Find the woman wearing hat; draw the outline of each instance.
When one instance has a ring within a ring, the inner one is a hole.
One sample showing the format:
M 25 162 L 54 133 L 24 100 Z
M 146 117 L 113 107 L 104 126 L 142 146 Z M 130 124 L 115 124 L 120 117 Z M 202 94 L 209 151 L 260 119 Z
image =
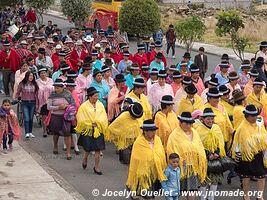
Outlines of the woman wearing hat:
M 133 63 L 137 63 L 139 67 L 140 69 L 143 63 L 149 64 L 148 63 L 148 62 L 145 52 L 145 46 L 143 44 L 139 44 L 141 45 L 138 45 L 137 49 L 138 51 L 133 57 Z
M 245 117 L 245 118 L 237 129 L 235 135 L 233 144 L 232 153 L 233 157 L 238 161 L 238 165 L 236 170 L 239 175 L 243 178 L 243 189 L 245 194 L 244 197 L 245 200 L 249 200 L 251 198 L 247 195 L 250 190 L 249 186 L 250 178 L 258 178 L 257 191 L 262 193 L 256 198 L 263 200 L 263 193 L 265 186 L 265 180 L 267 164 L 267 159 L 266 152 L 267 148 L 266 137 L 267 133 L 264 127 L 262 120 L 258 120 L 259 110 L 253 105 L 248 105 L 243 112 Z
M 110 88 L 103 79 L 102 76 L 102 72 L 97 69 L 95 69 L 93 73 L 93 81 L 90 86 L 90 87 L 94 87 L 98 92 L 98 97 L 100 102 L 104 105 L 105 109 L 107 108 L 107 98 L 109 94 L 110 90 Z
M 152 69 L 150 73 L 149 72 L 150 77 L 147 81 L 146 83 L 147 85 L 147 95 L 149 95 L 150 87 L 151 89 L 152 85 L 158 82 L 158 70 L 156 69 Z
M 267 54 L 266 56 L 267 48 L 267 41 L 262 41 L 260 44 L 259 50 L 256 54 L 256 59 L 260 57 L 262 57 L 264 62 L 264 68 L 263 68 L 266 74 L 267 68 L 267 67 L 265 63 L 267 63 Z
M 209 77 L 209 80 L 207 82 L 207 88 L 203 91 L 201 95 L 202 101 L 204 104 L 207 102 L 207 93 L 210 88 L 217 88 L 218 86 L 218 80 L 217 78 Z
M 102 68 L 102 63 L 100 59 L 98 57 L 99 54 L 97 50 L 93 50 L 91 54 L 91 58 L 93 59 L 88 62 L 92 63 L 92 70 L 93 72 L 95 68 L 96 69 L 101 70 Z
M 122 112 L 109 126 L 108 129 L 108 139 L 114 143 L 116 147 L 119 152 L 120 161 L 121 161 L 125 164 L 129 164 L 131 153 L 132 146 L 137 137 L 142 134 L 140 127 L 142 125 L 138 119 L 142 117 L 143 113 L 143 109 L 141 104 L 140 104 L 136 102 L 131 105 L 130 106 L 127 111 Z
M 128 94 L 126 97 L 127 98 L 131 98 L 135 101 L 141 104 L 143 108 L 144 112 L 143 117 L 139 120 L 142 122 L 145 120 L 152 118 L 152 112 L 151 107 L 146 96 L 143 94 L 145 86 L 145 82 L 144 79 L 140 78 L 137 78 L 133 83 L 133 88 Z
M 161 104 L 161 110 L 157 111 L 155 115 L 155 123 L 158 128 L 157 132 L 156 133 L 160 138 L 164 147 L 165 151 L 167 147 L 167 142 L 170 134 L 178 127 L 179 123 L 177 117 L 174 112 L 173 109 L 174 102 L 173 101 L 173 97 L 170 95 L 164 95 L 161 100 L 160 102 Z
M 216 73 L 215 78 L 219 79 L 218 80 L 219 85 L 224 85 L 228 83 L 229 81 L 228 77 L 229 69 L 229 62 L 227 61 L 222 61 L 222 62 L 220 65 L 219 63 L 220 71 Z
M 24 79 L 26 73 L 28 72 L 29 68 L 28 63 L 26 62 L 22 62 L 21 65 L 20 69 L 16 71 L 15 76 L 15 80 L 13 90 L 13 99 L 14 99 L 16 94 L 19 83 Z
M 186 88 L 185 86 L 185 91 L 187 95 L 183 96 L 180 102 L 176 111 L 176 116 L 181 115 L 182 112 L 188 112 L 192 113 L 195 109 L 196 110 L 200 109 L 203 105 L 202 100 L 198 94 L 197 95 L 197 90 L 194 84 L 189 84 Z
M 215 115 L 215 123 L 220 127 L 223 134 L 225 143 L 229 142 L 233 133 L 233 129 L 232 125 L 228 116 L 228 114 L 224 106 L 219 103 L 221 94 L 217 88 L 210 88 L 207 94 L 207 96 L 208 102 L 203 106 L 201 110 L 203 111 L 206 108 L 211 108 Z
M 192 127 L 194 120 L 193 120 L 190 112 L 184 112 L 178 117 L 179 121 L 179 126 L 170 134 L 167 145 L 167 155 L 170 155 L 172 153 L 177 153 L 180 158 L 180 166 L 181 178 L 180 182 L 182 191 L 191 191 L 198 190 L 199 185 L 205 181 L 207 172 L 207 161 L 205 151 L 198 132 L 194 129 Z M 189 197 L 188 195 L 188 199 L 194 199 L 194 197 Z
M 48 99 L 47 104 L 47 109 L 50 111 L 51 115 L 49 119 L 48 117 L 47 123 L 49 124 L 49 128 L 51 132 L 53 135 L 53 154 L 58 154 L 58 142 L 59 136 L 64 136 L 64 138 L 66 145 L 67 149 L 66 150 L 66 159 L 69 160 L 71 159 L 70 146 L 71 148 L 71 123 L 65 120 L 64 115 L 65 112 L 68 106 L 72 105 L 75 106 L 75 102 L 70 92 L 64 89 L 64 84 L 62 80 L 57 78 L 53 85 L 54 87 L 54 92 L 51 93 Z
M 174 96 L 175 96 L 177 91 L 182 87 L 181 80 L 182 76 L 179 71 L 175 71 L 173 74 L 172 79 L 173 77 L 173 83 L 172 81 L 171 86 L 173 90 Z
M 248 104 L 252 104 L 256 106 L 259 109 L 264 109 L 267 105 L 267 96 L 263 89 L 265 86 L 264 82 L 258 78 L 256 78 L 253 83 L 253 89 L 251 93 L 247 96 L 247 100 Z
M 191 78 L 192 82 L 195 86 L 197 90 L 197 94 L 200 96 L 204 90 L 205 88 L 205 87 L 201 78 L 200 77 L 200 71 L 199 67 L 193 64 L 190 67 Z
M 58 77 L 63 80 L 63 82 L 67 80 L 67 75 L 70 70 L 71 69 L 69 65 L 65 64 L 63 65 L 62 65 L 60 69 L 61 73 L 62 74 Z
M 126 74 L 127 67 L 128 69 L 132 64 L 133 63 L 132 60 L 129 59 L 130 55 L 131 54 L 127 51 L 128 52 L 123 52 L 123 58 L 124 59 L 120 60 L 118 67 L 118 71 L 121 73 Z
M 103 79 L 110 88 L 111 89 L 115 84 L 115 82 L 111 76 L 111 69 L 107 66 L 105 65 L 102 67 L 102 71 Z
M 39 48 L 38 51 L 38 56 L 35 61 L 36 66 L 43 66 L 47 68 L 50 75 L 51 74 L 53 73 L 53 63 L 52 59 L 48 56 L 46 56 L 46 53 L 45 48 Z
M 79 68 L 82 66 L 83 62 L 83 60 L 88 56 L 88 52 L 87 54 L 86 51 L 83 46 L 83 44 L 81 40 L 79 40 L 75 43 L 75 47 L 72 51 L 70 57 L 70 61 L 72 65 L 74 71 L 78 72 Z
M 38 74 L 40 78 L 36 80 L 36 82 L 39 88 L 38 93 L 38 100 L 37 109 L 36 107 L 37 113 L 39 113 L 41 115 L 43 131 L 43 137 L 47 137 L 47 127 L 45 123 L 46 118 L 49 112 L 47 108 L 47 102 L 48 98 L 54 89 L 53 85 L 53 81 L 52 79 L 48 77 L 47 70 L 46 68 L 41 67 L 38 72 Z
M 149 64 L 154 60 L 155 60 L 156 55 L 159 53 L 163 54 L 162 55 L 161 61 L 162 60 L 164 64 L 164 68 L 167 67 L 167 62 L 166 58 L 164 54 L 164 51 L 162 49 L 162 43 L 160 41 L 156 41 L 155 44 L 155 49 L 151 50 L 150 59 L 148 64 Z
M 182 64 L 187 64 L 187 71 L 189 71 L 190 67 L 193 63 L 194 62 L 190 60 L 191 58 L 191 56 L 189 52 L 185 52 L 183 56 L 183 58 L 181 62 L 177 64 L 177 68 L 180 72 L 181 68 L 181 64 L 184 63 Z
M 246 97 L 242 91 L 236 90 L 233 93 L 233 99 L 235 106 L 234 104 L 233 115 L 233 122 L 234 130 L 238 130 L 237 129 L 243 120 L 245 119 L 243 113 L 244 108 L 245 110 L 246 102 Z
M 244 91 L 244 93 L 246 96 L 252 92 L 253 88 L 253 83 L 256 78 L 258 78 L 259 74 L 256 69 L 251 69 L 249 73 L 249 76 L 250 78 L 248 82 L 245 86 Z
M 119 74 L 115 76 L 115 82 L 116 84 L 111 90 L 108 97 L 108 118 L 109 122 L 110 122 L 116 118 L 119 114 L 121 111 L 121 106 L 125 97 L 126 92 L 127 90 L 127 86 L 125 86 L 125 79 L 123 75 L 124 74 Z
M 165 95 L 171 95 L 172 97 L 174 96 L 172 88 L 169 84 L 166 83 L 167 74 L 165 70 L 160 70 L 158 74 L 158 82 L 152 85 L 149 92 L 148 91 L 149 95 L 147 97 L 150 104 L 152 108 L 152 113 L 155 114 L 160 108 L 160 104 L 161 98 Z
M 241 72 L 239 74 L 239 78 L 238 83 L 240 86 L 242 91 L 244 90 L 245 86 L 249 81 L 250 77 L 249 74 L 250 68 L 251 70 L 251 65 L 249 60 L 244 60 L 241 65 L 240 68 Z
M 155 125 L 153 120 L 149 119 L 150 120 L 145 120 L 141 128 L 143 132 L 136 140 L 133 145 L 130 164 L 129 169 L 128 177 L 126 185 L 130 190 L 137 193 L 137 195 L 142 195 L 146 196 L 142 190 L 147 190 L 153 192 L 159 190 L 160 186 L 160 181 L 167 180 L 163 172 L 166 167 L 166 160 L 164 148 L 159 137 L 156 134 L 156 130 L 158 129 Z M 151 194 L 147 198 L 154 198 Z
M 132 64 L 130 68 L 130 72 L 129 74 L 125 76 L 126 82 L 126 84 L 130 91 L 133 87 L 133 83 L 135 79 L 140 78 L 142 77 L 138 74 L 140 74 L 140 69 L 138 65 L 139 64 L 133 63 L 135 64 Z
M 220 94 L 221 94 L 219 103 L 223 106 L 224 106 L 225 109 L 231 122 L 232 122 L 233 118 L 233 109 L 234 104 L 232 99 L 230 99 L 230 89 L 225 86 L 226 85 L 221 85 L 219 88 L 219 90 Z
M 267 80 L 266 71 L 264 71 L 264 65 L 265 67 L 264 58 L 262 57 L 258 57 L 254 66 L 254 70 L 255 68 L 259 74 L 259 75 L 258 77 L 266 83 L 264 84 L 267 84 Z
M 214 72 L 215 74 L 220 72 L 221 64 L 224 63 L 228 63 L 229 66 L 228 71 L 229 72 L 234 71 L 234 67 L 233 64 L 229 63 L 229 55 L 227 54 L 223 54 L 221 58 L 221 63 L 216 66 Z
M 232 92 L 235 90 L 241 90 L 241 88 L 239 84 L 238 83 L 240 77 L 239 76 L 237 73 L 238 72 L 233 71 L 228 74 L 229 83 L 226 84 L 226 86 L 229 90 L 230 88 L 229 98 L 232 99 Z
M 82 165 L 83 169 L 86 169 L 87 165 L 87 161 L 89 153 L 93 151 L 95 152 L 95 164 L 93 169 L 95 174 L 102 175 L 100 167 L 100 151 L 105 150 L 105 143 L 104 139 L 108 126 L 108 121 L 105 109 L 102 103 L 98 99 L 98 91 L 93 87 L 89 87 L 87 91 L 88 100 L 81 105 L 76 116 L 77 120 L 77 125 L 75 129 L 80 136 L 77 144 L 82 146 L 84 150 L 84 155 Z
M 67 56 L 66 55 L 65 51 L 60 51 L 58 54 L 58 59 L 53 62 L 54 66 L 54 71 L 58 70 L 60 68 L 59 65 L 60 62 L 65 61 L 67 65 L 68 64 L 72 70 L 73 68 L 71 63 L 68 59 L 64 58 Z
M 224 147 L 224 140 L 223 135 L 220 128 L 217 124 L 214 123 L 215 114 L 213 112 L 211 108 L 208 108 L 204 109 L 203 114 L 201 117 L 201 123 L 196 127 L 196 131 L 198 132 L 206 153 L 207 161 L 214 160 L 226 156 L 226 153 Z M 200 187 L 200 191 L 202 191 L 204 195 L 207 190 L 207 186 L 210 192 L 212 192 L 208 199 L 214 199 L 214 195 L 217 189 L 217 186 L 218 182 L 222 182 L 223 178 L 223 173 L 219 172 L 219 173 L 210 172 L 208 167 L 207 173 L 207 177 L 205 183 Z
M 77 93 L 79 99 L 82 104 L 86 99 L 87 88 L 90 86 L 93 80 L 92 74 L 91 73 L 91 69 L 92 69 L 90 64 L 88 63 L 87 63 L 83 65 L 82 69 L 82 73 L 78 75 L 76 82 L 77 88 L 78 88 Z
M 150 71 L 154 68 L 158 70 L 158 71 L 163 70 L 165 69 L 164 64 L 162 60 L 163 56 L 161 52 L 157 53 L 155 56 L 155 60 L 153 60 L 150 64 Z

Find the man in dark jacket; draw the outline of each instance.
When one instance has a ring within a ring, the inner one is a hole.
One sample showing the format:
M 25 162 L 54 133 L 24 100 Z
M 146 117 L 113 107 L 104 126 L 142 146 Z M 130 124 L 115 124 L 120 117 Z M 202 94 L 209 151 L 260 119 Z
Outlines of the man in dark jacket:
M 206 71 L 207 73 L 208 67 L 208 62 L 207 55 L 205 55 L 204 51 L 206 50 L 202 47 L 200 47 L 199 50 L 199 54 L 196 55 L 194 59 L 194 64 L 199 67 L 200 71 L 200 76 L 203 81 L 204 79 Z
M 256 61 L 256 64 L 255 64 L 253 69 L 256 69 L 257 70 L 259 74 L 258 78 L 263 81 L 264 81 L 267 86 L 267 78 L 265 73 L 263 69 L 264 62 L 264 58 L 262 57 L 258 57 Z
M 176 38 L 176 34 L 174 30 L 174 26 L 172 25 L 173 24 L 169 25 L 169 28 L 167 32 L 166 32 L 167 48 L 167 57 L 169 57 L 169 54 L 168 56 L 170 48 L 172 48 L 172 58 L 175 59 L 175 46 Z

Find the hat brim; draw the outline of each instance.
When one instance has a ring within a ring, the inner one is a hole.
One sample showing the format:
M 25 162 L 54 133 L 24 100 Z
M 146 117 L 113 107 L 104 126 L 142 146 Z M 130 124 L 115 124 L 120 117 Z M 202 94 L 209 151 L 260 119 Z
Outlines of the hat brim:
M 56 87 L 64 87 L 64 84 L 54 83 L 53 86 Z
M 188 123 L 192 124 L 195 123 L 195 120 L 186 120 L 182 119 L 178 116 L 179 121 L 182 122 Z
M 144 131 L 154 131 L 158 130 L 158 127 L 154 126 L 156 127 L 142 127 L 140 128 Z
M 243 114 L 256 117 L 257 116 L 260 114 L 259 109 L 257 113 L 258 114 L 255 114 L 247 113 L 244 109 Z

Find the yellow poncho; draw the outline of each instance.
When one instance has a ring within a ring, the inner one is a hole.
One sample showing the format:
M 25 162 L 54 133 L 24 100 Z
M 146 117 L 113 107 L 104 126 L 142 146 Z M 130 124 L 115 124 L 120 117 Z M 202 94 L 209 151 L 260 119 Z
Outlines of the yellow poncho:
M 195 129 L 192 128 L 193 136 L 193 140 L 191 141 L 183 130 L 182 130 L 179 125 L 171 134 L 169 137 L 167 145 L 167 155 L 170 155 L 172 153 L 176 153 L 180 156 L 180 161 L 181 179 L 185 179 L 193 175 L 198 176 L 202 182 L 205 180 L 207 171 L 207 161 L 205 151 L 202 143 L 198 133 Z M 184 160 L 185 162 L 185 166 L 183 166 Z
M 140 119 L 139 117 L 139 121 L 142 123 L 145 120 L 153 118 L 152 117 L 152 111 L 149 103 L 146 96 L 143 94 L 140 95 L 140 98 L 137 96 L 135 94 L 132 90 L 126 97 L 127 98 L 132 98 L 142 105 L 144 112 L 143 116 Z
M 106 133 L 108 126 L 108 120 L 106 112 L 104 107 L 102 103 L 99 101 L 96 102 L 96 107 L 95 107 L 91 104 L 89 100 L 88 100 L 82 104 L 79 109 L 76 117 L 77 119 L 77 125 L 75 129 L 77 133 L 78 133 L 85 136 L 90 136 L 95 138 L 99 137 L 102 132 L 106 138 Z M 92 123 L 96 123 L 98 127 L 95 127 L 93 132 Z
M 137 191 L 139 194 L 142 189 L 149 189 L 156 180 L 162 181 L 167 180 L 163 172 L 166 167 L 166 161 L 165 152 L 163 146 L 159 137 L 155 135 L 154 142 L 154 146 L 152 149 L 142 133 L 136 140 L 133 146 L 130 163 L 129 170 L 128 179 L 126 184 L 128 188 L 132 191 Z
M 264 127 L 263 122 L 261 125 L 253 124 L 249 123 L 245 118 L 237 129 L 235 135 L 232 150 L 232 154 L 234 158 L 235 156 L 235 152 L 237 151 L 241 152 L 243 162 L 244 161 L 251 161 L 255 158 L 253 157 L 260 152 L 265 151 L 267 150 L 267 133 L 265 128 Z M 267 161 L 265 155 L 264 158 L 264 166 L 267 167 Z
M 193 105 L 192 102 L 188 99 L 187 95 L 183 97 L 182 98 L 180 102 L 176 111 L 176 116 L 181 115 L 182 112 L 189 112 L 191 113 L 196 110 L 200 109 L 203 105 L 203 103 L 201 97 L 199 95 L 195 94 L 194 97 L 194 101 Z
M 108 140 L 113 142 L 116 146 L 118 150 L 122 150 L 127 148 L 133 144 L 136 139 L 142 132 L 140 128 L 142 124 L 141 123 L 140 125 L 138 120 L 131 117 L 130 112 L 126 111 L 122 113 L 109 125 L 108 130 Z
M 219 126 L 215 124 L 214 123 L 211 129 L 201 123 L 197 126 L 196 130 L 199 134 L 200 138 L 205 149 L 206 150 L 211 152 L 215 152 L 218 148 L 220 152 L 220 156 L 226 156 L 225 150 L 224 147 L 224 140 L 223 135 Z
M 260 95 L 260 101 L 257 97 L 253 91 L 247 96 L 247 104 L 251 104 L 255 105 L 258 109 L 262 109 L 263 107 L 267 105 L 267 96 L 263 91 Z
M 237 129 L 241 123 L 245 118 L 243 112 L 243 111 L 245 108 L 245 107 L 241 105 L 237 105 L 234 107 L 233 114 L 233 122 L 234 130 L 238 130 Z
M 162 142 L 165 149 L 166 151 L 167 143 L 168 139 L 170 134 L 171 134 L 173 130 L 179 126 L 179 122 L 174 112 L 173 111 L 167 114 L 167 116 L 161 111 L 160 111 L 156 113 L 155 118 L 155 123 L 158 128 L 157 132 L 156 133 L 160 138 Z
M 229 116 L 233 116 L 233 112 L 234 106 L 233 106 L 227 102 L 221 99 L 220 102 L 221 105 L 223 105 L 228 115 Z
M 201 110 L 204 111 L 205 108 L 211 108 L 215 115 L 216 115 L 214 121 L 215 119 L 215 124 L 217 124 L 220 128 L 222 132 L 224 137 L 224 141 L 227 142 L 231 140 L 231 133 L 233 132 L 233 128 L 228 116 L 228 114 L 225 108 L 220 103 L 218 106 L 219 108 L 214 107 L 212 106 L 208 103 L 206 103 L 202 108 Z

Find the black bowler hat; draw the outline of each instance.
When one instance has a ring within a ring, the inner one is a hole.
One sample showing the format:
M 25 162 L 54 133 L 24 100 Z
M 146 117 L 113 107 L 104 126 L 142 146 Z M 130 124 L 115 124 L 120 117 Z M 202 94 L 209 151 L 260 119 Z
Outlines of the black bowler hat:
M 133 63 L 130 67 L 130 71 L 139 70 L 140 70 L 139 65 L 137 63 Z
M 267 41 L 263 41 L 260 43 L 260 47 L 267 47 Z
M 143 44 L 139 44 L 141 45 L 138 45 L 137 49 L 140 50 L 145 50 L 145 46 Z
M 192 118 L 192 116 L 190 112 L 182 112 L 182 113 L 179 117 L 178 115 L 178 120 L 179 118 L 180 122 L 184 122 L 192 124 L 196 121 Z
M 101 70 L 102 73 L 106 73 L 104 72 L 109 71 L 111 70 L 108 66 L 104 65 Z
M 239 79 L 239 74 L 238 76 L 237 72 L 233 71 L 228 74 L 228 79 L 231 80 L 235 80 Z
M 157 128 L 153 120 L 151 119 L 149 119 L 144 121 L 142 127 L 140 128 L 144 131 L 154 131 L 158 129 L 158 126 Z
M 251 105 L 247 105 L 243 112 L 245 115 L 254 116 L 258 116 L 260 114 L 259 110 L 254 106 L 256 105 L 249 104 Z
M 223 61 L 219 64 L 220 68 L 229 68 L 230 66 L 229 67 L 229 62 L 227 61 Z
M 106 48 L 104 52 L 105 53 L 111 53 L 111 52 L 110 48 Z
M 145 82 L 143 78 L 136 78 L 133 83 L 133 86 L 136 87 L 145 87 Z
M 58 54 L 58 56 L 66 56 L 66 55 L 65 51 L 60 51 Z
M 125 79 L 123 74 L 117 74 L 115 77 L 114 81 L 117 83 L 125 82 Z
M 144 70 L 149 70 L 151 68 L 145 63 L 143 63 L 141 69 L 141 70 L 146 71 Z
M 203 113 L 202 117 L 215 117 L 216 116 L 211 108 L 205 108 L 203 112 Z
M 259 75 L 258 71 L 255 69 L 251 69 L 249 73 L 250 76 L 254 77 L 258 77 Z
M 156 41 L 155 43 L 155 47 L 162 47 L 162 43 L 160 41 Z
M 88 97 L 92 96 L 97 93 L 99 92 L 94 88 L 96 87 L 89 87 L 87 90 L 87 95 Z
M 191 56 L 189 52 L 185 52 L 183 58 L 189 58 L 190 60 Z
M 228 54 L 223 54 L 221 58 L 223 60 L 229 60 L 229 58 Z
M 155 58 L 162 59 L 163 58 L 163 54 L 160 52 L 158 52 L 155 56 Z
M 69 79 L 69 78 L 65 81 L 65 85 L 68 87 L 75 87 L 76 85 L 75 81 L 73 79 Z
M 171 65 L 169 68 L 170 71 L 178 71 L 176 66 L 175 65 Z
M 218 79 L 216 78 L 212 78 L 208 81 L 208 85 L 209 84 L 213 86 L 217 86 L 216 87 L 220 84 L 218 84 Z
M 97 69 L 94 69 L 93 73 L 93 77 L 94 77 L 99 74 L 101 74 L 101 71 Z
M 60 68 L 61 71 L 66 71 L 70 70 L 70 66 L 67 64 L 63 64 Z
M 158 70 L 155 68 L 153 68 L 150 73 L 150 75 L 158 75 Z
M 194 84 L 190 83 L 192 84 L 189 84 L 189 85 L 185 87 L 185 92 L 188 94 L 192 94 L 193 95 L 197 93 L 197 90 Z
M 221 85 L 219 88 L 219 92 L 220 92 L 222 96 L 230 94 L 230 89 L 225 86 L 226 85 Z
M 92 57 L 90 56 L 88 56 L 84 58 L 84 63 L 93 63 Z
M 164 95 L 160 101 L 160 103 L 168 105 L 173 105 L 174 104 L 173 97 L 170 95 Z
M 219 90 L 216 88 L 210 88 L 207 93 L 207 97 L 216 98 L 220 98 L 221 95 L 220 94 Z
M 254 85 L 258 85 L 265 86 L 264 82 L 260 79 L 258 78 L 256 78 L 253 83 L 253 87 Z
M 5 41 L 2 41 L 3 46 L 10 46 L 10 42 L 7 38 Z
M 123 56 L 127 57 L 131 56 L 130 55 L 129 51 L 125 51 L 123 54 Z
M 134 102 L 134 103 L 130 105 L 129 110 L 130 115 L 135 118 L 139 118 L 143 116 L 143 108 L 141 104 L 137 102 Z
M 182 77 L 182 76 L 179 71 L 175 71 L 173 74 L 173 79 L 183 78 Z
M 256 61 L 256 65 L 258 65 L 262 66 L 264 63 L 264 58 L 262 57 L 258 57 Z
M 200 71 L 199 67 L 194 64 L 192 64 L 191 66 L 190 64 L 190 69 L 189 69 L 191 73 L 195 73 L 200 72 Z
M 47 53 L 46 52 L 45 48 L 39 48 L 38 51 L 38 53 L 43 54 Z
M 91 70 L 92 68 L 90 64 L 91 63 L 85 63 L 82 65 L 82 69 L 85 70 Z
M 98 51 L 97 50 L 93 50 L 91 54 L 91 56 L 98 56 Z
M 78 76 L 78 75 L 75 71 L 71 70 L 69 72 L 68 70 L 67 77 L 68 78 L 77 78 Z
M 188 85 L 192 83 L 191 77 L 187 76 L 184 76 L 183 80 L 182 81 L 181 80 L 182 84 Z
M 64 84 L 62 79 L 58 78 L 57 78 L 54 83 L 53 86 L 60 87 L 64 87 Z
M 250 61 L 248 60 L 244 60 L 241 65 L 240 68 L 243 69 L 250 69 L 251 68 Z
M 167 78 L 168 74 L 167 76 L 166 70 L 160 70 L 158 73 L 158 77 L 165 78 Z

